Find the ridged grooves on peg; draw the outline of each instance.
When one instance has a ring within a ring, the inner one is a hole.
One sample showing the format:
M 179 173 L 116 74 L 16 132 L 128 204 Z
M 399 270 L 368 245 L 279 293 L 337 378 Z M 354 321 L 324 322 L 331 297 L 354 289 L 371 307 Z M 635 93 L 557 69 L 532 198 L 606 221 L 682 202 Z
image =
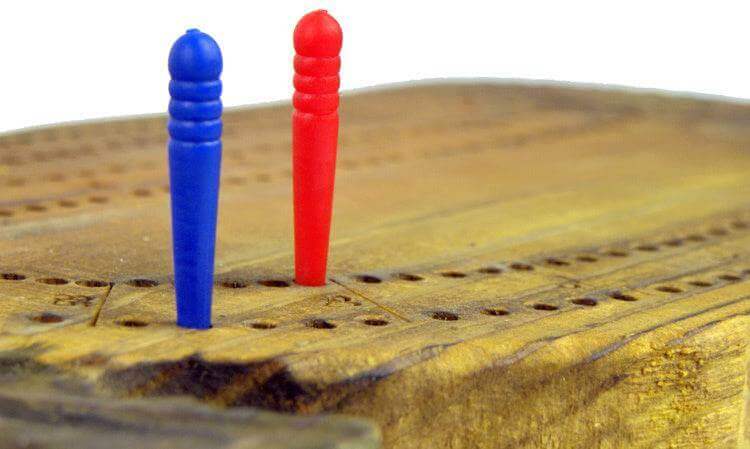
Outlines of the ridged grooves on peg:
M 339 105 L 339 96 L 338 92 L 340 84 L 339 71 L 342 63 L 338 54 L 341 48 L 342 36 L 341 30 L 337 22 L 323 10 L 307 14 L 299 23 L 295 29 L 294 36 L 295 55 L 294 60 L 294 69 L 295 73 L 293 82 L 295 90 L 293 97 L 293 105 L 296 112 L 311 114 L 319 116 L 336 113 Z

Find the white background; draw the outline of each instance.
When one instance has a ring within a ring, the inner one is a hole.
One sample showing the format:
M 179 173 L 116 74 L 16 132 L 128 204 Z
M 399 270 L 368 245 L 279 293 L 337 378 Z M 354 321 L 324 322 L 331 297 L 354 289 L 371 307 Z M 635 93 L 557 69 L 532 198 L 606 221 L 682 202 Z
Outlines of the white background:
M 443 77 L 489 77 L 564 80 L 677 90 L 750 98 L 750 65 L 749 46 L 750 1 L 550 1 L 485 1 L 418 2 L 377 0 L 365 1 L 157 1 L 119 0 L 110 2 L 58 1 L 4 1 L 0 15 L 0 106 L 0 131 L 55 122 L 164 111 L 168 100 L 166 60 L 171 43 L 186 29 L 195 26 L 214 36 L 224 53 L 224 102 L 228 106 L 286 99 L 291 91 L 292 30 L 298 18 L 312 9 L 325 8 L 341 23 L 344 33 L 342 88 L 347 89 L 415 79 Z

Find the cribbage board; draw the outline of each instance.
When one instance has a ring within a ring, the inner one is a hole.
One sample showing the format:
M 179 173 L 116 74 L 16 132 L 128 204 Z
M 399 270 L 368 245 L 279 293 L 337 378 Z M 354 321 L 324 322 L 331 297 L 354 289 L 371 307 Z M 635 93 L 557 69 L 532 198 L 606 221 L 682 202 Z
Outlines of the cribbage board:
M 734 102 L 568 86 L 492 82 L 484 80 L 396 86 L 347 94 L 342 99 L 341 132 L 328 286 L 319 289 L 293 285 L 289 104 L 281 104 L 226 111 L 214 300 L 214 328 L 203 332 L 175 327 L 164 116 L 156 116 L 65 125 L 11 133 L 0 137 L 0 379 L 1 444 L 30 440 L 37 447 L 66 447 L 59 441 L 145 447 L 166 441 L 173 447 L 198 447 L 577 448 L 746 447 L 750 438 L 746 419 L 750 249 L 750 106 Z

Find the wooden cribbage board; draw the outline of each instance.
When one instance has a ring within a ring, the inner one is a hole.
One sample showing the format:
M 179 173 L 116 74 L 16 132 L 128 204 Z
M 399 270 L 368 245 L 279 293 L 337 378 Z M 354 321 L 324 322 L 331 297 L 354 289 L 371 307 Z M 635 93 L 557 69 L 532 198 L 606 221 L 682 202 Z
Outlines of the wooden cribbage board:
M 146 409 L 170 396 L 191 396 L 231 414 L 246 405 L 295 414 L 299 420 L 330 412 L 369 419 L 373 426 L 345 417 L 333 417 L 355 447 L 375 447 L 380 431 L 384 447 L 632 448 L 745 447 L 750 438 L 745 419 L 750 265 L 750 107 L 744 104 L 585 88 L 496 83 L 483 81 L 388 88 L 344 96 L 328 286 L 307 289 L 293 284 L 289 104 L 226 111 L 213 325 L 210 331 L 189 331 L 175 327 L 164 116 L 76 124 L 14 133 L 0 137 L 0 271 L 0 366 L 22 389 L 5 390 L 5 397 L 32 403 L 29 384 L 78 400 L 127 403 L 133 398 Z

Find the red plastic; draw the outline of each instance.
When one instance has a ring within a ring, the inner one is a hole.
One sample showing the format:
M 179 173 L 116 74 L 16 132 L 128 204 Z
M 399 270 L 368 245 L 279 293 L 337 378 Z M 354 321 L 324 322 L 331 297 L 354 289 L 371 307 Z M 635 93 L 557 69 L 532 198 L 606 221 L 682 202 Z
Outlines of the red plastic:
M 296 53 L 294 60 L 293 135 L 293 176 L 295 243 L 295 280 L 298 284 L 308 286 L 320 286 L 325 284 L 333 197 L 339 118 L 338 118 L 340 53 L 342 42 L 342 31 L 336 20 L 322 9 L 305 15 L 298 23 L 294 31 L 294 45 Z

